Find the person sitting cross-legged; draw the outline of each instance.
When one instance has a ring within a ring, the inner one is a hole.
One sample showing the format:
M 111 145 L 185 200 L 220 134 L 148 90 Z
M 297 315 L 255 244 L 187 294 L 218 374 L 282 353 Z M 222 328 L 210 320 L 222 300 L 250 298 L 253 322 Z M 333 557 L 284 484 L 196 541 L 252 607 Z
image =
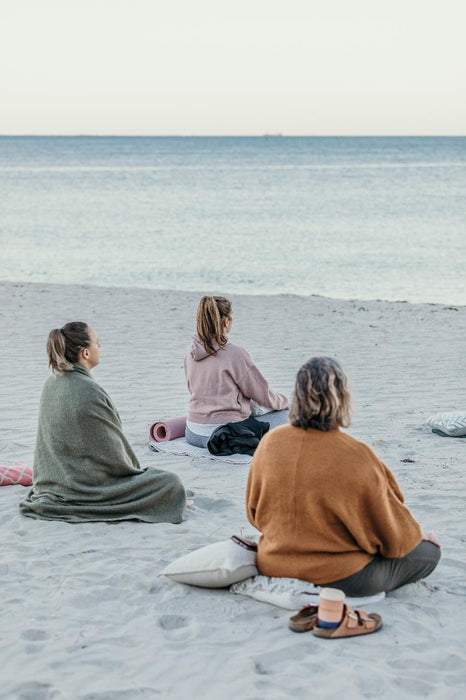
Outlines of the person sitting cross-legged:
M 394 476 L 370 448 L 339 429 L 349 425 L 351 398 L 348 377 L 338 362 L 328 357 L 314 357 L 305 363 L 298 372 L 290 413 L 290 424 L 276 428 L 262 439 L 251 463 L 246 496 L 247 518 L 262 534 L 259 540 L 257 562 L 260 573 L 267 576 L 298 578 L 319 585 L 341 589 L 347 596 L 356 597 L 391 591 L 427 576 L 434 570 L 440 559 L 440 545 L 435 537 L 424 532 L 404 504 L 404 499 Z

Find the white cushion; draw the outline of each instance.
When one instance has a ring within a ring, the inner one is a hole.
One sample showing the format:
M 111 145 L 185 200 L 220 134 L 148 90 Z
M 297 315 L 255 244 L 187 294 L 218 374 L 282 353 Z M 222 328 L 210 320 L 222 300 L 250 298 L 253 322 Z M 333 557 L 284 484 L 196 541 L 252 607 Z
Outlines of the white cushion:
M 160 574 L 178 582 L 204 587 L 213 588 L 227 587 L 234 583 L 258 575 L 256 564 L 256 552 L 248 550 L 237 544 L 233 540 L 229 539 L 208 545 L 186 555 L 169 564 Z
M 457 437 L 466 435 L 466 412 L 452 412 L 448 413 L 442 413 L 432 416 L 428 420 L 428 425 L 445 433 L 450 436 Z

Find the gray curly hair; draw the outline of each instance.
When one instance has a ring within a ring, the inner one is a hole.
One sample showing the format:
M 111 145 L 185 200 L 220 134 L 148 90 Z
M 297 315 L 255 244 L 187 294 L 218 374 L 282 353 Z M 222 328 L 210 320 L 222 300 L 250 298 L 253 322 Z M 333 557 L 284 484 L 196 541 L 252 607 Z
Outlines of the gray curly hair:
M 351 414 L 352 404 L 349 378 L 339 363 L 330 357 L 311 357 L 298 371 L 289 417 L 291 425 L 305 429 L 312 428 L 324 431 L 328 431 L 341 426 L 348 427 L 351 421 Z

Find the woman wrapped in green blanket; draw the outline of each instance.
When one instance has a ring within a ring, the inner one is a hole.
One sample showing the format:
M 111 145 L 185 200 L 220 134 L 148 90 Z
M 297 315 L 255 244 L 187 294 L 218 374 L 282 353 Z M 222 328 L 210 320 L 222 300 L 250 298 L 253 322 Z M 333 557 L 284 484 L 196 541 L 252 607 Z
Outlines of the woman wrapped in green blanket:
M 33 488 L 20 504 L 20 512 L 27 517 L 49 520 L 62 520 L 67 522 L 137 520 L 148 522 L 181 523 L 186 502 L 186 494 L 180 479 L 173 473 L 151 468 L 143 469 L 123 433 L 120 417 L 108 394 L 92 378 L 90 370 L 98 364 L 100 343 L 94 330 L 84 322 L 72 322 L 50 332 L 47 343 L 48 360 L 52 373 L 45 383 L 41 397 L 34 463 Z

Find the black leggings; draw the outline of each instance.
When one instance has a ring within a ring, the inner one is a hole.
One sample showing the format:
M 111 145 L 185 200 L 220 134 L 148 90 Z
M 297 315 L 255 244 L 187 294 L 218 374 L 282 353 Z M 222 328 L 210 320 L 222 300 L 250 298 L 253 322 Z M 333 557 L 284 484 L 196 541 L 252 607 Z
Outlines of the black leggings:
M 423 541 L 406 555 L 400 558 L 386 558 L 376 555 L 372 561 L 359 571 L 346 578 L 322 585 L 343 590 L 347 596 L 352 597 L 370 596 L 383 591 L 388 592 L 428 576 L 436 567 L 440 559 L 441 553 L 439 547 L 428 541 Z

